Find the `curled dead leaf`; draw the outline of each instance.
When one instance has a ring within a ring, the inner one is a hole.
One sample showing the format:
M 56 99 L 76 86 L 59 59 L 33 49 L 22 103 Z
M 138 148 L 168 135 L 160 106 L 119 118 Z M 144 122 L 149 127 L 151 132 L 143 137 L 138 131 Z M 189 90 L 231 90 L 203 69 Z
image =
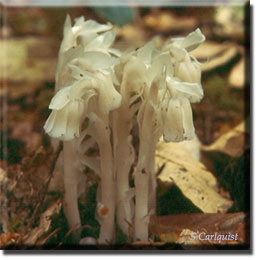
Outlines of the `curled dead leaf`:
M 54 214 L 58 214 L 61 208 L 62 203 L 59 200 L 57 201 L 48 207 L 48 208 L 40 217 L 40 222 L 39 226 L 35 227 L 34 229 L 30 231 L 29 235 L 24 240 L 24 244 L 29 245 L 41 245 L 41 243 L 39 243 L 45 240 L 39 240 L 40 239 L 39 238 L 49 230 L 51 226 L 51 218 Z M 38 239 L 40 242 L 38 242 L 37 243 Z
M 224 65 L 227 63 L 237 55 L 239 50 L 238 46 L 236 44 L 229 42 L 223 43 L 219 43 L 211 41 L 206 41 L 198 48 L 192 51 L 191 54 L 192 55 L 202 62 L 202 67 L 201 65 L 202 72 L 210 71 L 216 68 Z
M 245 87 L 246 79 L 245 61 L 245 60 L 244 56 L 231 70 L 228 78 L 228 82 L 230 86 L 238 89 L 242 89 Z
M 247 147 L 249 147 L 249 144 L 246 139 L 245 126 L 245 122 L 240 123 L 240 124 L 233 128 L 225 134 L 224 134 L 217 139 L 214 143 L 208 146 L 202 146 L 202 150 L 206 151 L 207 152 L 211 152 L 215 151 L 223 153 L 228 155 L 232 157 L 240 157 L 244 152 Z

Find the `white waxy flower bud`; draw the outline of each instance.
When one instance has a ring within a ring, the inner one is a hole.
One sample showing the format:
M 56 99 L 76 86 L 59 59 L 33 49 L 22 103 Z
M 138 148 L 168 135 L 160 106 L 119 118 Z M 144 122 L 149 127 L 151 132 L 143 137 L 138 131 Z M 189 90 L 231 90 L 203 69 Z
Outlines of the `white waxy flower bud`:
M 181 98 L 177 99 L 168 99 L 164 100 L 162 106 L 161 110 L 163 121 L 163 137 L 166 142 L 179 142 L 185 140 L 190 140 L 194 137 L 195 133 L 193 123 L 192 112 L 191 108 L 190 103 L 187 98 Z
M 184 61 L 177 63 L 175 67 L 175 77 L 176 77 L 185 82 L 195 83 L 199 83 L 201 80 L 201 71 L 200 64 L 195 61 Z
M 44 126 L 44 131 L 54 138 L 58 138 L 65 141 L 71 140 L 80 135 L 80 128 L 83 118 L 86 104 L 88 103 L 88 100 L 96 94 L 92 89 L 88 90 L 85 95 L 84 95 L 83 88 L 85 82 L 77 82 L 70 86 L 63 88 L 57 92 L 50 103 L 49 107 L 52 111 Z

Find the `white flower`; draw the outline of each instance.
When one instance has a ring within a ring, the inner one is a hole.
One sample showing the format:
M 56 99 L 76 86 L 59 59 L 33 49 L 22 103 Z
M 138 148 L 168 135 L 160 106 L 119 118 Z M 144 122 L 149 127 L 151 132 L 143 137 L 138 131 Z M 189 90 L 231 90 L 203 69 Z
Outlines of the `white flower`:
M 96 59 L 100 60 L 99 56 L 102 54 L 105 54 L 110 57 L 112 53 L 115 56 L 120 56 L 121 52 L 109 47 L 114 43 L 116 32 L 111 30 L 113 25 L 107 24 L 103 25 L 91 20 L 84 21 L 84 18 L 82 17 L 75 19 L 75 24 L 72 28 L 70 17 L 67 16 L 64 27 L 64 36 L 61 45 L 59 53 L 57 69 L 56 74 L 56 81 L 55 90 L 57 91 L 69 83 L 72 83 L 71 73 L 69 66 L 76 63 L 80 58 L 83 59 L 91 65 L 93 62 L 93 56 L 98 56 L 97 52 L 101 53 Z M 91 52 L 94 52 L 91 59 L 89 56 Z
M 80 129 L 81 123 L 84 118 L 84 112 L 86 108 L 85 106 L 88 102 L 88 100 L 96 94 L 93 90 L 89 90 L 85 95 L 84 90 L 82 87 L 82 82 L 77 82 L 70 86 L 65 87 L 58 91 L 50 103 L 49 107 L 52 111 L 44 126 L 44 131 L 54 138 L 58 138 L 62 140 L 71 140 L 80 135 Z
M 196 48 L 205 41 L 205 36 L 201 32 L 199 28 L 184 38 L 172 38 L 168 47 L 170 51 L 174 58 L 174 76 L 179 78 L 181 80 L 187 82 L 200 82 L 201 78 L 201 72 L 200 65 L 195 58 L 191 56 L 188 52 Z
M 189 52 L 195 49 L 201 44 L 205 41 L 205 36 L 204 36 L 199 28 L 198 27 L 195 31 L 189 34 L 185 37 L 173 38 L 170 40 L 170 47 L 178 46 L 184 49 Z
M 181 80 L 185 82 L 198 83 L 201 81 L 201 70 L 200 65 L 197 61 L 193 61 L 189 59 L 189 60 L 185 61 L 181 61 L 175 65 L 175 72 L 174 74 L 176 78 L 177 77 Z
M 181 82 L 179 79 L 168 76 L 166 80 L 167 84 L 167 91 L 166 98 L 162 101 L 161 112 L 162 119 L 163 123 L 163 136 L 165 141 L 168 142 L 172 141 L 175 142 L 179 142 L 185 140 L 190 140 L 194 137 L 195 133 L 193 124 L 193 120 L 192 111 L 190 103 L 198 102 L 202 99 L 203 95 L 203 90 L 200 83 L 193 83 Z
M 71 140 L 80 135 L 80 130 L 82 122 L 87 115 L 87 111 L 90 100 L 96 97 L 96 102 L 102 114 L 108 114 L 110 111 L 119 107 L 121 102 L 121 96 L 115 89 L 109 75 L 105 75 L 97 72 L 90 75 L 88 74 L 84 75 L 82 79 L 75 82 L 71 85 L 60 89 L 53 98 L 49 106 L 52 111 L 44 126 L 44 130 L 52 137 L 61 139 L 62 140 Z
M 85 46 L 98 37 L 98 33 L 107 31 L 112 29 L 112 24 L 105 24 L 107 25 L 100 24 L 93 20 L 90 20 L 84 21 L 84 17 L 80 17 L 76 19 L 75 20 L 75 24 L 72 28 L 71 21 L 69 15 L 67 15 L 65 23 L 63 32 L 64 36 L 63 40 L 61 44 L 60 52 L 64 52 L 77 45 L 79 43 L 83 43 L 84 45 Z
M 161 110 L 162 110 L 163 128 L 163 137 L 166 142 L 179 142 L 185 140 L 191 140 L 194 136 L 194 130 L 192 114 L 190 103 L 187 98 L 180 98 L 176 99 L 165 99 L 163 102 Z

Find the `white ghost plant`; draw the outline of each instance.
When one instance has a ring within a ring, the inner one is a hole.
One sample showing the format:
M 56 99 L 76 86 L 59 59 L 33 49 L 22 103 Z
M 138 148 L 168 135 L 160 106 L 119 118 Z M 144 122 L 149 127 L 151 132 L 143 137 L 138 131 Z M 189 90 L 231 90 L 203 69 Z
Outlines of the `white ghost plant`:
M 184 38 L 172 38 L 170 42 L 160 49 L 155 47 L 155 42 L 151 41 L 138 50 L 122 52 L 112 47 L 116 34 L 111 24 L 102 25 L 92 20 L 85 21 L 83 17 L 77 18 L 73 27 L 68 15 L 64 27 L 64 37 L 60 47 L 56 77 L 55 94 L 49 106 L 52 111 L 44 126 L 45 131 L 53 138 L 64 141 L 64 185 L 65 189 L 64 202 L 64 209 L 70 227 L 81 226 L 80 216 L 77 204 L 79 177 L 85 165 L 89 167 L 101 178 L 97 192 L 97 202 L 96 217 L 100 224 L 99 244 L 109 244 L 115 242 L 115 221 L 123 232 L 135 240 L 148 241 L 149 237 L 148 223 L 150 215 L 156 213 L 156 178 L 154 170 L 154 163 L 156 144 L 162 135 L 166 142 L 178 142 L 192 139 L 195 134 L 190 103 L 199 102 L 203 96 L 200 65 L 188 52 L 199 46 L 205 39 L 199 28 Z M 138 157 L 132 144 L 133 138 L 131 130 L 136 125 L 138 126 L 139 140 Z M 98 144 L 99 158 L 88 157 L 86 152 L 93 144 Z M 75 231 L 76 238 L 80 239 L 80 228 Z M 130 179 L 134 175 L 134 187 L 130 187 Z M 136 166 L 132 173 L 134 163 Z

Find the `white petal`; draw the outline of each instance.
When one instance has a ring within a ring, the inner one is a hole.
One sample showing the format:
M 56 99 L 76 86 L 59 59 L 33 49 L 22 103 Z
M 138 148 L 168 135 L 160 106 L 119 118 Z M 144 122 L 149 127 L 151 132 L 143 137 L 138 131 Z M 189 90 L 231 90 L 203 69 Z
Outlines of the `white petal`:
M 71 87 L 65 87 L 61 89 L 55 94 L 55 95 L 52 99 L 49 105 L 49 109 L 52 109 L 59 110 L 63 108 L 67 105 L 70 100 L 70 93 Z
M 181 80 L 181 81 L 193 83 L 200 83 L 201 79 L 201 71 L 200 66 L 197 62 L 191 61 L 177 63 L 175 69 L 175 74 L 173 74 Z
M 179 142 L 183 140 L 184 139 L 183 132 L 184 134 L 183 123 L 183 115 L 181 105 L 179 100 L 177 99 L 170 99 L 169 101 L 167 100 L 166 99 L 162 107 L 163 123 L 163 136 L 165 141 L 168 142 Z
M 109 48 L 113 43 L 115 39 L 116 35 L 116 31 L 114 30 L 106 32 L 103 35 L 103 44 L 102 44 L 104 48 Z
M 184 48 L 189 52 L 195 49 L 201 44 L 205 41 L 205 36 L 204 36 L 199 28 L 196 29 L 196 30 L 185 37 L 172 38 L 170 42 L 171 43 L 176 43 L 177 47 L 178 45 L 183 48 Z
M 75 18 L 74 22 L 75 20 L 75 23 L 73 27 L 79 27 L 83 25 L 85 21 L 84 16 L 80 16 L 80 17 Z
M 46 133 L 52 132 L 50 131 L 53 129 L 55 122 L 57 112 L 54 110 L 53 110 L 46 121 L 44 127 L 43 127 Z
M 74 38 L 71 25 L 71 20 L 69 15 L 67 15 L 66 18 L 63 31 L 63 38 L 60 49 L 60 52 L 64 52 L 69 49 L 73 46 L 73 42 Z
M 55 89 L 56 91 L 60 89 L 66 85 L 72 80 L 72 75 L 71 77 L 69 66 L 73 60 L 79 57 L 82 57 L 84 50 L 82 46 L 78 46 L 70 49 L 64 53 L 60 53 L 59 55 L 57 68 L 56 75 L 56 80 Z
M 107 76 L 100 74 L 99 77 L 100 81 L 99 82 L 100 85 L 98 90 L 99 92 L 98 101 L 99 99 L 99 106 L 102 112 L 106 114 L 115 109 L 119 107 L 121 103 L 122 98 L 120 94 L 118 93 L 114 87 L 112 80 L 109 76 Z
M 115 48 L 109 48 L 108 51 L 110 53 L 117 57 L 120 57 L 122 55 L 121 51 Z
M 75 138 L 80 136 L 80 130 L 81 122 L 83 115 L 84 109 L 84 105 L 83 101 L 73 101 L 75 102 L 71 102 L 69 107 L 68 110 L 68 114 L 67 127 L 66 132 L 64 136 L 64 140 L 71 140 Z
M 103 49 L 108 49 L 112 44 L 115 38 L 116 34 L 116 32 L 114 31 L 109 31 L 107 32 L 102 34 L 97 37 L 87 44 L 89 45 L 86 46 L 86 50 L 96 50 L 100 48 Z
M 92 52 L 87 52 L 80 58 L 74 60 L 74 63 L 82 68 L 82 69 L 91 71 L 95 71 L 104 69 L 108 69 L 120 61 L 119 60 L 110 56 L 106 54 L 101 52 L 91 51 Z
M 137 57 L 143 61 L 144 63 L 149 64 L 150 64 L 152 55 L 153 50 L 154 52 L 155 46 L 155 41 L 151 41 L 149 42 L 137 51 Z
M 51 131 L 47 133 L 52 137 L 54 138 L 58 138 L 62 140 L 63 140 L 64 135 L 66 134 L 67 124 L 67 118 L 68 112 L 67 107 L 64 107 L 62 110 L 56 111 L 55 110 L 56 114 L 54 125 Z
M 185 37 L 181 44 L 181 46 L 187 50 L 188 51 L 190 51 L 197 48 L 197 47 L 205 41 L 205 36 L 204 36 L 199 28 L 198 28 L 193 32 L 189 34 L 189 35 Z
M 125 65 L 124 69 L 121 87 L 120 94 L 128 96 L 127 99 L 131 93 L 136 93 L 134 94 L 140 95 L 147 84 L 148 79 L 147 78 L 147 69 L 144 63 L 138 59 L 130 61 Z
M 173 56 L 174 56 L 175 62 L 176 63 L 177 63 L 184 59 L 187 54 L 187 51 L 183 48 L 176 46 L 175 46 L 170 49 Z
M 90 31 L 100 32 L 105 31 L 112 29 L 112 24 L 109 23 L 105 24 L 100 24 L 93 20 L 87 20 L 84 24 L 84 28 Z
M 168 51 L 167 53 L 163 53 L 154 58 L 154 59 L 152 62 L 152 66 L 149 72 L 151 80 L 152 79 L 157 75 L 162 73 L 163 67 L 165 66 L 166 71 L 166 75 L 173 75 L 173 65 L 171 60 L 171 56 Z
M 76 42 L 77 40 L 78 45 L 82 44 L 82 46 L 86 46 L 88 44 L 96 38 L 98 37 L 98 34 L 96 32 L 90 31 L 81 31 L 77 34 L 76 38 Z
M 86 78 L 92 76 L 92 73 L 90 73 L 84 70 L 80 67 L 73 64 L 71 64 L 67 66 L 70 68 L 71 73 L 71 77 L 76 80 L 79 80 L 77 81 L 84 79 L 82 78 Z
M 203 91 L 202 87 L 200 83 L 194 83 L 182 82 L 175 78 L 169 77 L 167 77 L 167 85 L 172 95 L 175 96 L 175 93 L 177 93 L 177 96 L 180 97 L 184 97 L 189 99 L 189 101 L 193 103 L 198 102 L 202 99 L 203 95 Z
M 179 101 L 181 101 L 181 105 L 183 117 L 184 136 L 184 139 L 190 140 L 194 138 L 195 134 L 195 131 L 193 123 L 192 109 L 189 101 L 185 98 L 184 98 Z

